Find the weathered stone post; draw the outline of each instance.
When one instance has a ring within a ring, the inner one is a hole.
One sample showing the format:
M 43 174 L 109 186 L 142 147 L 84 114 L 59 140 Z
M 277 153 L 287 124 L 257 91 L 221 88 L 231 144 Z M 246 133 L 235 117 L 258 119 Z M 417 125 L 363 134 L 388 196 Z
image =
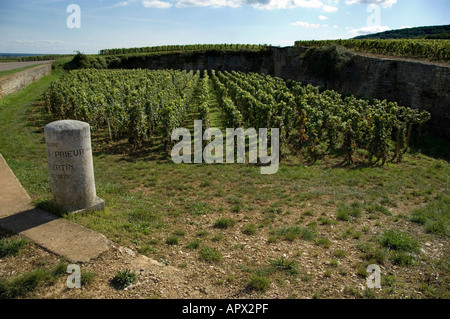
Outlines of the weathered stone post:
M 54 205 L 69 212 L 75 212 L 89 210 L 100 210 L 104 209 L 105 205 L 104 201 L 96 196 L 91 144 L 90 125 L 84 122 L 73 120 L 61 120 L 47 124 L 44 129 L 51 188 Z

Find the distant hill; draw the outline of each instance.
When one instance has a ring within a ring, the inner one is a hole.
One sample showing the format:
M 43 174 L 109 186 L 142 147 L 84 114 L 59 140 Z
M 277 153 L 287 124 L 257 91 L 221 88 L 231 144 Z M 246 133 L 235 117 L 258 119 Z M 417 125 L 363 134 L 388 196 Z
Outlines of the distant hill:
M 450 39 L 450 25 L 443 25 L 441 26 L 429 26 L 409 28 L 393 30 L 383 32 L 360 36 L 355 37 L 354 39 L 419 39 Z

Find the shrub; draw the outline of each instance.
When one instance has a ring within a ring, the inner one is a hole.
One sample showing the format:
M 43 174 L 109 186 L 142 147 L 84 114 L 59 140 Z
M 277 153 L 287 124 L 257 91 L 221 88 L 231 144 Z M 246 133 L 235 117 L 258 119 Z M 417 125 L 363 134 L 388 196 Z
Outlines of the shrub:
M 340 250 L 336 250 L 333 255 L 338 258 L 345 258 L 347 254 L 344 250 L 338 249 Z
M 362 256 L 363 259 L 371 263 L 383 264 L 385 260 L 386 256 L 386 251 L 382 248 L 375 246 L 371 246 L 371 245 L 367 243 L 365 244 L 361 244 L 357 246 L 357 249 L 361 251 L 363 253 Z
M 350 219 L 350 218 L 346 210 L 340 209 L 339 208 L 336 216 L 338 220 L 345 221 L 349 221 Z
M 350 221 L 351 219 L 355 219 L 361 216 L 362 214 L 362 209 L 361 204 L 357 202 L 354 202 L 349 205 L 345 204 L 346 203 L 341 203 L 338 207 L 337 215 L 336 216 L 338 220 L 346 221 Z
M 277 270 L 285 271 L 289 273 L 290 274 L 298 274 L 297 263 L 295 260 L 290 259 L 283 256 L 283 257 L 273 260 L 270 261 L 271 266 Z
M 213 261 L 218 261 L 222 259 L 222 256 L 220 252 L 215 249 L 211 247 L 203 247 L 200 252 L 200 259 L 210 262 Z
M 123 289 L 130 285 L 135 283 L 137 275 L 131 271 L 127 269 L 125 270 L 118 271 L 111 281 L 112 286 L 116 289 Z
M 250 278 L 247 286 L 249 289 L 258 291 L 263 292 L 267 291 L 270 285 L 270 279 L 266 277 L 253 274 Z
M 379 212 L 383 214 L 389 216 L 393 214 L 387 209 L 387 208 L 380 204 L 371 204 L 367 205 L 366 209 L 368 213 L 374 213 Z
M 248 224 L 243 228 L 242 232 L 245 234 L 250 235 L 254 235 L 256 233 L 257 227 L 255 224 Z
M 189 209 L 191 210 L 194 215 L 204 215 L 209 213 L 208 205 L 200 202 L 201 203 L 195 203 L 191 205 L 190 205 Z
M 200 241 L 196 240 L 195 240 L 191 242 L 186 245 L 187 248 L 192 249 L 196 249 L 200 247 Z
M 181 229 L 178 229 L 174 231 L 173 235 L 181 237 L 185 236 L 186 233 L 185 230 Z
M 414 264 L 415 262 L 415 256 L 410 253 L 402 251 L 393 251 L 390 258 L 393 263 L 397 265 L 404 266 L 409 266 Z
M 392 230 L 388 230 L 383 233 L 379 236 L 379 240 L 382 246 L 390 249 L 407 252 L 418 252 L 420 246 L 418 242 L 414 239 L 410 237 L 405 233 Z
M 236 221 L 232 218 L 228 218 L 222 217 L 215 221 L 214 227 L 219 228 L 225 229 L 231 227 L 235 225 Z
M 170 236 L 168 237 L 167 237 L 165 242 L 167 243 L 165 244 L 172 245 L 177 245 L 178 243 L 178 237 L 176 236 Z
M 281 236 L 286 240 L 291 241 L 295 240 L 298 236 L 305 240 L 310 240 L 314 239 L 317 234 L 313 229 L 308 228 L 304 228 L 297 226 L 283 226 L 285 227 L 281 227 L 278 231 L 277 234 Z
M 316 244 L 320 246 L 323 246 L 325 248 L 329 248 L 331 245 L 331 241 L 329 239 L 325 238 L 320 238 L 316 240 Z
M 27 244 L 27 240 L 23 238 L 14 239 L 6 238 L 2 238 L 4 239 L 0 239 L 0 258 L 2 258 L 10 255 L 14 255 L 18 253 L 20 249 L 22 249 Z
M 308 241 L 312 240 L 316 237 L 317 233 L 312 229 L 308 228 L 302 228 L 301 230 L 300 237 L 305 240 L 309 240 Z
M 0 297 L 5 298 L 11 298 L 24 297 L 29 293 L 35 290 L 39 283 L 46 279 L 48 275 L 44 269 L 39 268 L 27 273 L 18 276 L 14 278 L 9 282 L 3 281 L 3 283 L 0 283 Z
M 81 270 L 81 282 L 80 282 L 82 287 L 89 284 L 93 281 L 96 276 L 96 274 L 92 272 L 88 271 Z

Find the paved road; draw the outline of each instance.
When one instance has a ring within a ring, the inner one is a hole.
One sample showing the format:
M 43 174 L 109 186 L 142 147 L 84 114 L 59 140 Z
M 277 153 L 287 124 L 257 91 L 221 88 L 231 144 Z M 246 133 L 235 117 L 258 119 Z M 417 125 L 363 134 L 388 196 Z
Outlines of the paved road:
M 43 61 L 38 61 L 18 62 L 6 62 L 0 63 L 0 71 L 5 71 L 20 68 L 28 66 L 33 65 L 48 63 L 52 62 L 52 60 L 45 60 Z

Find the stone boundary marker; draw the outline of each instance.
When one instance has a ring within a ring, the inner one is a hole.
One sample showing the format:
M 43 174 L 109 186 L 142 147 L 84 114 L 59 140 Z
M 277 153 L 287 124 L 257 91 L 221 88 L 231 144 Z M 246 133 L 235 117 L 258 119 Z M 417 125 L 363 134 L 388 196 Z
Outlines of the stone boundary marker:
M 90 124 L 75 120 L 58 120 L 45 125 L 44 129 L 49 171 L 50 181 L 53 198 L 52 202 L 56 206 L 68 212 L 80 212 L 92 210 L 103 210 L 105 207 L 105 202 L 96 195 L 91 143 Z
M 87 262 L 97 257 L 112 246 L 112 243 L 103 235 L 94 231 L 35 207 L 31 204 L 31 199 L 19 182 L 0 153 L 0 227 L 8 231 L 22 235 L 30 239 L 43 248 L 56 254 L 65 257 L 70 261 L 75 263 L 80 262 Z

